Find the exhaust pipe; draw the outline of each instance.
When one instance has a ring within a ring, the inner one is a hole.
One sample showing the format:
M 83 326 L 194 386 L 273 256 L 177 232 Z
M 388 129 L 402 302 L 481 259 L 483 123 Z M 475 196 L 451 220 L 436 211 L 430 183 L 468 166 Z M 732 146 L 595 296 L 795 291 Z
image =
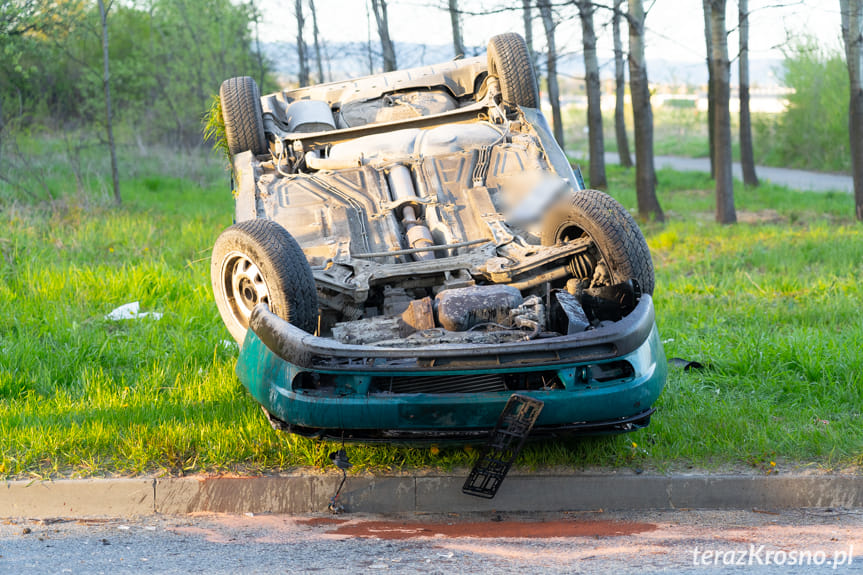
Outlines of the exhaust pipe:
M 401 208 L 402 223 L 405 227 L 406 235 L 410 248 L 417 249 L 427 248 L 435 244 L 429 228 L 418 220 L 415 207 L 409 204 Z M 394 201 L 409 199 L 418 199 L 414 188 L 409 169 L 400 163 L 388 169 L 387 179 L 392 197 Z M 411 255 L 416 261 L 425 261 L 435 259 L 434 251 L 422 251 Z

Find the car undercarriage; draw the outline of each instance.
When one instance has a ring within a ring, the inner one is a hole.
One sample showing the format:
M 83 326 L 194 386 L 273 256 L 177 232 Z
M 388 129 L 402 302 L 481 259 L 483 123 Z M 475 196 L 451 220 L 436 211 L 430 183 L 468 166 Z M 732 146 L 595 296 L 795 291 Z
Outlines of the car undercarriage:
M 260 96 L 252 78 L 232 78 L 222 85 L 221 102 L 234 179 L 235 223 L 216 240 L 212 261 L 213 290 L 225 324 L 242 347 L 237 373 L 276 424 L 291 431 L 368 438 L 483 433 L 511 392 L 531 392 L 551 401 L 536 423 L 547 428 L 628 430 L 631 422 L 646 423 L 666 375 L 653 315 L 654 270 L 646 242 L 629 212 L 605 193 L 587 189 L 554 140 L 539 107 L 536 80 L 521 38 L 512 33 L 492 38 L 488 56 Z M 591 404 L 574 391 L 623 386 Z

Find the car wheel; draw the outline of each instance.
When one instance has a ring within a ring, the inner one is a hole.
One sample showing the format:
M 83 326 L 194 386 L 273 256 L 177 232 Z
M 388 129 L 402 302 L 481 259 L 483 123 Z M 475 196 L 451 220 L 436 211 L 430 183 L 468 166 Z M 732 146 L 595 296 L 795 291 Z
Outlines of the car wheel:
M 518 33 L 507 33 L 492 37 L 488 44 L 487 51 L 489 75 L 498 77 L 503 103 L 508 107 L 519 106 L 534 108 L 539 108 L 539 95 L 537 81 L 531 58 L 524 40 Z
M 598 252 L 588 266 L 593 271 L 599 262 L 604 260 L 612 283 L 620 283 L 634 278 L 644 293 L 652 294 L 655 286 L 653 265 L 649 249 L 642 233 L 630 213 L 608 194 L 595 190 L 580 190 L 572 193 L 568 202 L 551 211 L 542 226 L 542 245 L 552 245 L 588 236 L 592 240 Z
M 255 80 L 249 76 L 231 78 L 223 82 L 220 88 L 220 100 L 225 127 L 225 132 L 229 150 L 231 155 L 250 150 L 255 155 L 267 154 L 268 148 L 264 133 L 263 118 L 259 91 Z
M 235 340 L 242 345 L 248 328 L 250 315 L 257 304 L 264 303 L 275 314 L 303 330 L 314 333 L 317 323 L 317 295 L 312 271 L 301 249 L 289 232 L 273 221 L 256 219 L 242 222 L 228 228 L 216 239 L 211 260 L 211 277 L 215 299 L 222 318 Z

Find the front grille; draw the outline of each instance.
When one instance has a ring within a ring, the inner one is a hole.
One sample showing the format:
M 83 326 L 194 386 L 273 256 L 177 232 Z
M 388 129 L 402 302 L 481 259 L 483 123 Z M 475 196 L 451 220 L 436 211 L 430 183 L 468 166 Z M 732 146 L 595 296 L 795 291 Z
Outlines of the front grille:
M 373 377 L 369 393 L 386 393 L 409 394 L 416 393 L 439 394 L 497 392 L 552 389 L 559 389 L 563 386 L 555 371 L 548 372 L 535 372 L 511 374 L 452 375 L 442 376 L 421 376 L 411 377 L 397 376 Z
M 484 374 L 486 375 L 470 376 L 460 375 L 446 376 L 392 377 L 377 377 L 372 379 L 371 392 L 384 392 L 405 394 L 416 393 L 444 394 L 455 393 L 501 392 L 506 390 L 503 376 L 499 374 Z

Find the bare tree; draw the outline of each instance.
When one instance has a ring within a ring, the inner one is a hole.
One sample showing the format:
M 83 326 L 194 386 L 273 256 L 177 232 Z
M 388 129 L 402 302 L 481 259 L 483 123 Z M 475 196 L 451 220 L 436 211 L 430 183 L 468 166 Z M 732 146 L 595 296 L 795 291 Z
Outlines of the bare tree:
M 553 130 L 555 138 L 560 146 L 564 148 L 564 138 L 560 105 L 556 65 L 557 56 L 555 42 L 555 29 L 556 25 L 553 15 L 550 0 L 537 0 L 547 40 L 547 78 L 548 96 L 552 109 Z
M 258 10 L 254 3 L 254 0 L 250 0 L 249 6 L 250 8 L 250 13 L 254 27 L 254 33 L 256 49 L 255 53 L 258 66 L 258 83 L 262 90 L 263 89 L 264 83 L 264 77 L 265 73 L 263 57 L 260 40 L 259 31 L 259 19 L 260 15 Z
M 107 12 L 110 7 L 106 8 L 103 0 L 98 0 L 98 5 L 100 13 L 102 37 L 103 65 L 103 85 L 105 97 L 106 123 L 106 128 L 111 161 L 112 178 L 114 201 L 118 206 L 122 203 L 115 143 L 113 131 L 113 116 L 111 102 L 109 61 L 109 44 Z
M 397 69 L 396 56 L 394 46 L 389 34 L 387 12 L 387 5 L 386 0 L 372 0 L 372 7 L 376 22 L 381 42 L 384 66 L 384 71 L 393 71 Z
M 585 77 L 588 105 L 587 114 L 589 134 L 589 175 L 591 187 L 599 189 L 607 188 L 607 182 L 604 158 L 604 141 L 601 102 L 601 88 L 593 16 L 596 8 L 591 0 L 572 0 L 578 10 L 582 26 L 583 52 L 585 71 Z
M 710 177 L 715 179 L 715 138 L 714 134 L 715 124 L 715 103 L 714 74 L 712 58 L 713 46 L 711 31 L 710 8 L 711 0 L 702 0 L 704 17 L 705 34 L 706 44 L 706 58 L 708 73 L 707 95 L 708 105 L 708 133 L 710 168 Z
M 451 20 L 454 54 L 456 58 L 464 57 L 466 53 L 462 37 L 461 22 L 458 4 L 458 0 L 448 0 L 450 20 Z
M 533 0 L 522 0 L 522 9 L 524 33 L 525 42 L 532 62 L 536 67 L 536 53 L 533 44 L 533 29 L 532 8 Z
M 629 43 L 630 51 L 629 61 L 630 83 L 633 110 L 636 157 L 636 189 L 639 215 L 643 218 L 664 221 L 664 215 L 656 195 L 656 177 L 654 163 L 653 138 L 653 120 L 645 58 L 644 41 L 644 28 L 645 16 L 642 0 L 628 0 Z
M 863 221 L 863 50 L 861 46 L 863 42 L 863 0 L 840 0 L 842 31 L 846 54 L 846 61 L 849 73 L 850 89 L 849 112 L 849 128 L 850 146 L 852 157 L 852 169 L 855 193 L 855 213 L 858 220 Z
M 312 16 L 313 28 L 313 38 L 317 75 L 317 82 L 325 82 L 323 66 L 321 46 L 316 9 L 314 0 L 309 0 L 309 8 Z
M 739 74 L 739 100 L 740 104 L 739 123 L 740 152 L 744 184 L 757 187 L 759 183 L 755 168 L 750 108 L 749 59 L 749 43 L 748 0 L 738 0 L 738 21 L 739 43 L 738 68 Z
M 366 5 L 367 33 L 367 52 L 369 71 L 369 75 L 374 74 L 374 55 L 372 47 L 372 33 L 371 20 L 369 6 L 368 1 Z
M 5 128 L 4 116 L 3 109 L 2 101 L 2 97 L 0 97 L 0 171 L 2 171 L 3 159 L 3 132 Z M 0 77 L 0 94 L 2 94 L 3 86 L 3 79 L 4 78 Z
M 298 79 L 300 87 L 309 86 L 309 72 L 307 60 L 306 47 L 303 34 L 305 23 L 303 11 L 303 4 L 302 0 L 295 0 L 295 14 L 297 25 L 297 51 L 299 64 Z
M 714 157 L 716 188 L 716 221 L 725 224 L 736 223 L 733 193 L 731 137 L 729 102 L 730 98 L 730 63 L 728 57 L 726 22 L 726 0 L 709 0 L 710 8 L 710 32 L 712 45 L 711 60 L 714 77 L 715 107 L 714 128 Z
M 625 0 L 614 0 L 612 23 L 615 66 L 615 133 L 620 165 L 626 168 L 632 167 L 633 165 L 630 153 L 625 121 L 624 107 L 625 103 L 625 70 L 620 27 L 620 22 L 622 15 L 622 6 Z

